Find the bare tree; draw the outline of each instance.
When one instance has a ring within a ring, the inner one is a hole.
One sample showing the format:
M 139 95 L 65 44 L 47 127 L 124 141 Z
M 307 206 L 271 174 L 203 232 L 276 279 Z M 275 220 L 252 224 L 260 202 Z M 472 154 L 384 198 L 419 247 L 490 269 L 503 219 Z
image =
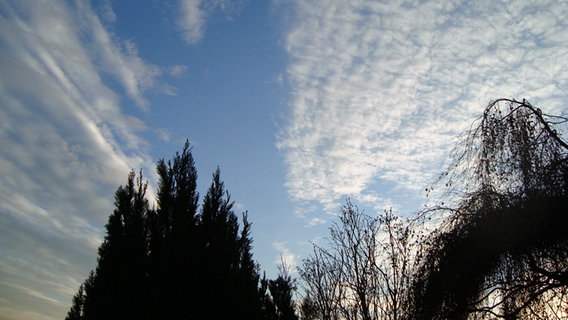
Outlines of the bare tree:
M 338 222 L 333 223 L 330 229 L 327 246 L 323 247 L 314 244 L 312 253 L 303 263 L 300 272 L 306 294 L 318 311 L 321 319 L 360 319 L 364 320 L 385 319 L 402 319 L 406 296 L 404 292 L 408 287 L 410 276 L 411 259 L 413 252 L 411 248 L 411 233 L 409 225 L 405 225 L 395 217 L 391 211 L 386 211 L 384 215 L 373 217 L 366 215 L 348 200 L 346 205 L 342 207 Z
M 323 320 L 334 320 L 339 319 L 339 304 L 341 300 L 342 293 L 340 276 L 341 268 L 337 259 L 322 248 L 314 245 L 312 254 L 303 261 L 303 266 L 299 269 L 299 273 L 302 279 L 302 285 L 307 295 L 305 299 L 311 304 L 316 311 L 316 316 Z
M 379 258 L 374 269 L 379 272 L 379 294 L 382 298 L 380 304 L 382 319 L 395 320 L 407 318 L 407 291 L 410 286 L 413 268 L 415 267 L 416 259 L 416 255 L 419 251 L 420 244 L 416 242 L 417 238 L 417 229 L 410 223 L 403 223 L 389 208 L 380 218 L 383 241 L 379 242 L 380 247 Z

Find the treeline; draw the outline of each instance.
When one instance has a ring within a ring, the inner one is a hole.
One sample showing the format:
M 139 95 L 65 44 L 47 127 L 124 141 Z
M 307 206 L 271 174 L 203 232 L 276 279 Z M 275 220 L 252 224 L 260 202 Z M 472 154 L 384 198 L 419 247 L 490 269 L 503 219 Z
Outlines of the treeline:
M 411 319 L 568 319 L 568 145 L 560 136 L 560 126 L 568 124 L 568 118 L 546 114 L 525 100 L 498 99 L 490 104 L 450 155 L 453 161 L 434 186 L 426 189 L 433 196 L 434 188 L 444 191 L 437 193 L 435 202 L 406 221 L 397 217 L 390 210 L 378 215 L 367 215 L 349 201 L 342 209 L 337 222 L 332 225 L 326 242 L 313 245 L 313 250 L 299 269 L 305 294 L 300 306 L 302 319 L 340 320 Z
M 433 186 L 426 189 L 435 200 L 414 216 L 404 219 L 387 210 L 379 214 L 367 214 L 350 201 L 342 207 L 337 221 L 330 226 L 327 242 L 313 244 L 311 252 L 298 268 L 301 299 L 293 301 L 295 282 L 285 268 L 275 281 L 260 277 L 259 265 L 253 260 L 249 221 L 244 213 L 239 222 L 218 170 L 200 206 L 196 185 L 197 175 L 188 143 L 170 162 L 159 161 L 157 167 L 159 178 L 156 209 L 150 207 L 145 197 L 146 187 L 141 175 L 130 174 L 127 184 L 116 191 L 115 211 L 109 218 L 106 237 L 99 250 L 98 264 L 75 296 L 67 319 L 155 319 L 202 318 L 219 319 L 388 320 L 411 319 L 564 319 L 568 317 L 568 145 L 560 136 L 560 126 L 568 124 L 568 118 L 546 114 L 526 101 L 499 99 L 488 105 L 450 155 L 453 161 Z
M 141 174 L 130 173 L 126 185 L 119 187 L 115 194 L 115 209 L 108 219 L 105 238 L 98 252 L 98 264 L 74 296 L 67 320 L 110 319 L 183 319 L 199 318 L 218 319 L 297 319 L 293 306 L 292 295 L 294 284 L 288 273 L 283 270 L 277 279 L 270 280 L 260 276 L 258 263 L 253 259 L 251 229 L 246 212 L 240 218 L 234 213 L 233 203 L 221 179 L 219 168 L 213 175 L 211 184 L 199 207 L 199 195 L 197 191 L 197 173 L 189 144 L 187 141 L 182 152 L 177 154 L 169 161 L 160 160 L 157 165 L 159 180 L 157 194 L 157 208 L 151 208 L 146 197 L 147 186 Z

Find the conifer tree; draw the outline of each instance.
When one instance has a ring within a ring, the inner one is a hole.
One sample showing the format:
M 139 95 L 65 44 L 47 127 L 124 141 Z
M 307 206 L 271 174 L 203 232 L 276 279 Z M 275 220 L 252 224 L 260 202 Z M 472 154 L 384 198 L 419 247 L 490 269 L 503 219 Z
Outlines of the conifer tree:
M 199 195 L 197 191 L 197 173 L 189 145 L 187 141 L 182 152 L 176 153 L 171 161 L 158 160 L 156 169 L 158 174 L 157 209 L 150 209 L 145 197 L 147 185 L 133 171 L 129 174 L 127 184 L 119 187 L 115 194 L 115 209 L 108 219 L 105 238 L 99 249 L 98 263 L 73 299 L 73 304 L 67 316 L 67 320 L 106 319 L 174 319 L 204 317 L 212 319 L 276 319 L 276 308 L 268 294 L 269 280 L 264 279 L 259 289 L 259 266 L 253 259 L 252 249 L 251 224 L 245 211 L 242 218 L 242 229 L 233 210 L 233 202 L 221 179 L 219 167 L 215 172 L 210 186 L 199 209 Z
M 258 288 L 260 275 L 259 274 L 259 265 L 253 260 L 251 230 L 251 224 L 248 220 L 247 211 L 242 216 L 243 225 L 239 239 L 239 269 L 237 273 L 237 285 L 241 288 L 236 303 L 239 307 L 238 318 L 247 319 L 259 319 L 261 316 L 261 302 Z
M 238 294 L 236 283 L 236 277 L 239 264 L 239 257 L 238 220 L 232 209 L 233 205 L 229 194 L 225 189 L 220 177 L 220 171 L 218 167 L 213 176 L 212 182 L 204 198 L 200 218 L 201 271 L 199 279 L 203 282 L 199 284 L 202 294 L 202 306 L 205 306 L 205 314 L 213 318 L 221 318 L 235 312 L 239 307 L 236 302 Z M 218 308 L 217 305 L 224 305 L 224 308 Z
M 195 290 L 196 286 L 193 282 L 196 275 L 195 266 L 197 262 L 196 229 L 199 195 L 197 191 L 197 172 L 191 151 L 190 145 L 187 140 L 181 153 L 176 153 L 171 161 L 159 160 L 156 169 L 159 177 L 157 197 L 158 207 L 155 214 L 149 218 L 147 222 L 150 233 L 149 239 L 150 245 L 149 258 L 151 262 L 150 274 L 153 288 L 151 292 L 155 301 L 153 314 L 162 318 L 176 318 L 187 314 L 188 310 L 187 306 L 192 304 L 199 295 Z
M 74 296 L 72 301 L 72 305 L 65 319 L 68 320 L 82 320 L 83 318 L 83 310 L 85 297 L 84 290 L 84 284 L 81 284 L 78 291 Z
M 119 187 L 115 194 L 115 209 L 106 226 L 107 234 L 104 241 L 99 249 L 98 265 L 95 272 L 91 274 L 86 284 L 83 311 L 83 319 L 119 319 L 132 318 L 143 319 L 146 313 L 144 309 L 146 302 L 144 293 L 147 282 L 145 269 L 146 259 L 146 235 L 143 222 L 148 211 L 148 203 L 145 198 L 146 184 L 142 182 L 142 174 L 135 180 L 135 172 L 130 172 L 126 186 Z
M 282 267 L 278 276 L 277 279 L 269 281 L 269 288 L 276 310 L 277 320 L 298 320 L 298 316 L 296 314 L 293 298 L 293 293 L 296 288 L 293 280 L 286 269 Z
M 261 319 L 268 320 L 277 320 L 278 318 L 276 307 L 272 298 L 270 294 L 269 288 L 269 284 L 270 280 L 266 278 L 266 274 L 264 273 L 262 278 L 260 282 L 259 294 L 261 299 Z

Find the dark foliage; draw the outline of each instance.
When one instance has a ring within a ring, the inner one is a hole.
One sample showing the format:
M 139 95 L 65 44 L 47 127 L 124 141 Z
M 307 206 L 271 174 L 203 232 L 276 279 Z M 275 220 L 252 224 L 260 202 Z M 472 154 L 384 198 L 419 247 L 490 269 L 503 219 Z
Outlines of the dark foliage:
M 439 204 L 420 212 L 417 219 L 407 224 L 402 222 L 389 211 L 375 218 L 363 214 L 349 201 L 342 209 L 339 222 L 332 225 L 326 248 L 314 244 L 313 253 L 304 260 L 300 272 L 305 293 L 300 309 L 305 319 L 532 319 L 564 318 L 568 312 L 568 170 L 568 145 L 560 138 L 558 126 L 568 124 L 567 118 L 545 114 L 525 101 L 502 99 L 491 103 L 452 154 L 454 161 L 442 175 L 435 186 L 445 185 L 446 191 Z
M 72 306 L 67 315 L 66 319 L 69 320 L 78 320 L 83 319 L 84 312 L 83 309 L 85 298 L 84 287 L 83 283 L 79 288 L 78 292 L 77 292 L 73 298 L 72 302 Z
M 558 126 L 568 124 L 565 117 L 547 115 L 524 100 L 499 99 L 490 104 L 452 154 L 453 162 L 441 176 L 436 187 L 446 185 L 443 202 L 420 213 L 414 222 L 404 223 L 389 211 L 375 217 L 367 216 L 349 201 L 342 209 L 339 221 L 331 226 L 327 247 L 313 246 L 313 253 L 305 259 L 300 271 L 305 295 L 299 308 L 303 319 L 471 319 L 490 318 L 513 319 L 539 319 L 562 318 L 568 313 L 568 147 L 558 133 Z M 157 165 L 159 180 L 156 209 L 149 208 L 143 176 L 130 173 L 126 186 L 119 187 L 115 195 L 115 208 L 106 225 L 106 236 L 99 250 L 98 264 L 75 296 L 66 319 L 172 319 L 205 317 L 213 319 L 298 319 L 293 298 L 295 283 L 284 267 L 276 280 L 260 278 L 258 264 L 253 260 L 251 226 L 245 211 L 241 224 L 233 209 L 233 204 L 217 169 L 200 207 L 196 184 L 197 176 L 190 148 L 187 142 L 183 150 L 167 162 L 160 160 Z M 432 218 L 437 222 L 431 234 L 422 237 L 420 233 Z
M 275 308 L 276 318 L 282 320 L 298 320 L 298 316 L 296 314 L 293 298 L 293 294 L 296 288 L 294 281 L 290 275 L 287 267 L 283 261 L 277 279 L 268 281 L 268 287 L 270 291 Z
M 157 164 L 159 179 L 157 195 L 157 209 L 151 209 L 145 197 L 147 186 L 141 175 L 130 172 L 126 186 L 119 187 L 115 195 L 115 209 L 106 226 L 107 234 L 99 249 L 98 265 L 76 294 L 66 320 L 101 319 L 179 319 L 204 317 L 210 319 L 295 319 L 294 309 L 283 309 L 280 299 L 293 287 L 284 287 L 289 279 L 266 280 L 260 281 L 258 264 L 253 260 L 251 230 L 251 224 L 244 212 L 241 226 L 232 208 L 233 204 L 217 169 L 199 211 L 199 196 L 196 183 L 197 175 L 189 143 L 170 161 L 159 160 Z M 270 293 L 266 289 L 266 284 L 270 285 Z
M 135 173 L 131 171 L 126 186 L 119 187 L 115 194 L 115 209 L 106 226 L 107 234 L 99 250 L 98 264 L 94 273 L 90 276 L 85 285 L 85 293 L 83 310 L 84 314 L 83 319 L 104 319 L 124 318 L 134 315 L 137 319 L 142 319 L 144 315 L 144 309 L 139 307 L 146 305 L 146 297 L 143 292 L 147 284 L 146 271 L 146 258 L 145 245 L 146 241 L 143 222 L 148 210 L 148 203 L 145 197 L 146 187 L 141 175 L 135 180 Z
M 300 309 L 301 319 L 304 320 L 314 320 L 319 319 L 319 313 L 318 308 L 315 304 L 315 301 L 308 295 L 301 300 Z
M 526 318 L 545 319 L 560 315 L 567 310 L 566 290 L 568 270 L 568 187 L 567 145 L 559 136 L 554 126 L 565 123 L 567 119 L 545 115 L 526 101 L 502 99 L 490 104 L 477 124 L 454 152 L 454 162 L 440 179 L 448 188 L 448 196 L 458 195 L 455 205 L 436 207 L 423 213 L 423 217 L 441 213 L 445 218 L 442 225 L 428 240 L 429 248 L 415 277 L 411 296 L 413 317 L 419 319 L 458 319 L 494 317 L 506 319 Z

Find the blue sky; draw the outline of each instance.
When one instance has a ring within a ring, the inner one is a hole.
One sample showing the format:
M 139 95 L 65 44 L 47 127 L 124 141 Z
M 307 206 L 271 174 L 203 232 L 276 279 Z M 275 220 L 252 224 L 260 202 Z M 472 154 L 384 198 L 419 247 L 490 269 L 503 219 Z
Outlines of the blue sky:
M 154 161 L 172 156 L 189 138 L 198 169 L 200 190 L 203 195 L 217 165 L 239 211 L 248 210 L 253 226 L 254 256 L 271 277 L 281 256 L 295 267 L 310 248 L 309 242 L 320 240 L 344 199 L 350 197 L 370 214 L 392 207 L 401 215 L 412 214 L 425 202 L 423 191 L 441 170 L 456 136 L 463 132 L 489 101 L 501 97 L 525 99 L 549 113 L 561 113 L 567 105 L 568 63 L 568 6 L 560 1 L 360 1 L 273 0 L 269 1 L 184 0 L 120 1 L 0 0 L 0 319 L 62 319 L 66 314 L 73 294 L 96 264 L 96 250 L 104 235 L 103 227 L 112 208 L 114 190 L 125 182 L 129 169 L 142 169 L 150 184 L 155 186 Z

